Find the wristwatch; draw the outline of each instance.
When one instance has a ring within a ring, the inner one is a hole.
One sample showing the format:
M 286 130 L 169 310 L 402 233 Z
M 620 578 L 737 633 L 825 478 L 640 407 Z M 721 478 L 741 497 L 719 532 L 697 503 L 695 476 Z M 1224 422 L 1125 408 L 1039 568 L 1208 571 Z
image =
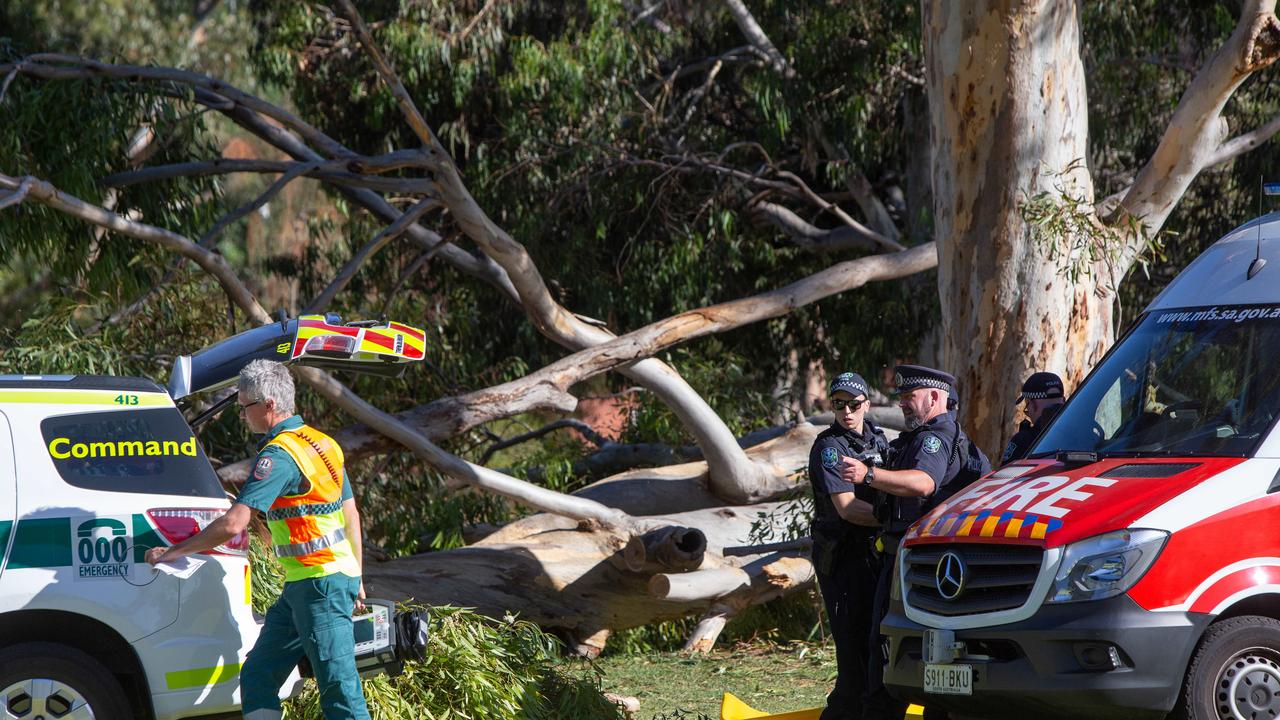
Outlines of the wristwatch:
M 875 470 L 875 465 L 870 463 L 866 463 L 867 471 L 864 476 L 863 483 L 865 485 L 873 485 Z

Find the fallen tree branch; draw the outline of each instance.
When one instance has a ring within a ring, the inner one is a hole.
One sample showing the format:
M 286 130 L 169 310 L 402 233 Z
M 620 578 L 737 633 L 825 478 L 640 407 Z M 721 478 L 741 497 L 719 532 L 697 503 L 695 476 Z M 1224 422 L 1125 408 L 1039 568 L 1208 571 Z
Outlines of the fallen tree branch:
M 265 205 L 291 182 L 315 167 L 316 163 L 310 164 L 299 164 L 286 172 L 265 190 L 251 201 L 243 205 L 222 217 L 212 228 L 203 235 L 197 243 L 200 247 L 209 248 L 225 228 Z
M 539 331 L 556 342 L 576 350 L 608 341 L 613 334 L 580 319 L 556 301 L 526 249 L 490 218 L 472 197 L 452 161 L 445 159 L 434 169 L 441 197 L 459 227 L 490 258 L 505 270 L 530 320 Z M 712 479 L 727 497 L 747 495 L 760 478 L 762 471 L 747 460 L 723 421 L 697 392 L 673 369 L 656 359 L 647 359 L 619 371 L 643 383 L 669 407 L 704 450 L 712 471 Z M 407 121 L 424 145 L 443 158 L 448 157 L 389 64 L 382 55 L 350 0 L 342 0 L 342 5 L 385 84 L 391 89 Z
M 16 189 L 26 182 L 29 188 L 29 197 L 54 209 L 93 224 L 124 235 L 156 244 L 194 262 L 215 278 L 232 302 L 246 312 L 254 322 L 261 324 L 271 322 L 269 315 L 260 307 L 252 294 L 236 275 L 233 269 L 221 256 L 203 249 L 186 237 L 161 228 L 127 219 L 122 216 L 63 193 L 47 182 L 29 176 L 23 181 L 0 172 L 0 187 Z
M 442 450 L 419 432 L 390 414 L 369 404 L 333 377 L 315 368 L 295 367 L 295 373 L 324 397 L 337 405 L 357 419 L 400 443 L 433 468 L 481 489 L 510 498 L 527 506 L 568 517 L 595 522 L 625 534 L 630 532 L 632 521 L 628 515 L 590 500 L 558 493 L 467 462 Z M 48 183 L 35 178 L 28 178 L 31 198 L 62 212 L 122 234 L 159 245 L 193 261 L 217 280 L 234 305 L 260 325 L 273 321 L 222 257 L 173 232 L 124 218 L 59 191 Z M 17 189 L 24 182 L 0 172 L 0 188 Z

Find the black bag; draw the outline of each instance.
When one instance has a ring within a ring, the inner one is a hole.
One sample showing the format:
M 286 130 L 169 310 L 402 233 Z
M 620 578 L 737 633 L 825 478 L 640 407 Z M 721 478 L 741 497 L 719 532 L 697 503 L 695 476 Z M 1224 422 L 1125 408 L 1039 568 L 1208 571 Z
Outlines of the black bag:
M 980 448 L 963 432 L 957 423 L 955 440 L 953 443 L 949 466 L 958 462 L 962 463 L 959 471 L 955 478 L 940 489 L 931 505 L 936 507 L 961 491 L 977 480 L 991 472 L 992 468 L 990 461 Z
M 429 640 L 429 618 L 427 610 L 398 612 L 394 620 L 396 627 L 396 644 L 397 658 L 402 661 L 407 660 L 422 661 L 426 659 L 426 650 Z

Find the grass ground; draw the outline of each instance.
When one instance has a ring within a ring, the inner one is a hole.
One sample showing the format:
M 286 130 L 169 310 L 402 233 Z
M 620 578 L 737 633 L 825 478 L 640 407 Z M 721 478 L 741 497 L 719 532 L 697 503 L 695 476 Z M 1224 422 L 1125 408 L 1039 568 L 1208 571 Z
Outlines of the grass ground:
M 714 720 L 718 719 L 721 696 L 727 690 L 758 710 L 779 713 L 822 705 L 835 675 L 834 647 L 829 644 L 793 643 L 786 646 L 761 643 L 740 645 L 698 657 L 687 657 L 677 653 L 608 656 L 598 661 L 605 691 L 637 697 L 641 704 L 637 720 L 652 720 L 657 717 L 697 719 L 701 713 Z

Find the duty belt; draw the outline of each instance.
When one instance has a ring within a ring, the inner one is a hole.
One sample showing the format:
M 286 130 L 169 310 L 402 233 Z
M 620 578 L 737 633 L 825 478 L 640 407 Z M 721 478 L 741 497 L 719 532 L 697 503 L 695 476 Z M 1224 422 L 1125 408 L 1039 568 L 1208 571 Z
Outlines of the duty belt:
M 278 557 L 300 557 L 330 547 L 346 539 L 345 528 L 338 528 L 332 532 L 308 542 L 288 545 L 274 545 L 273 549 Z

